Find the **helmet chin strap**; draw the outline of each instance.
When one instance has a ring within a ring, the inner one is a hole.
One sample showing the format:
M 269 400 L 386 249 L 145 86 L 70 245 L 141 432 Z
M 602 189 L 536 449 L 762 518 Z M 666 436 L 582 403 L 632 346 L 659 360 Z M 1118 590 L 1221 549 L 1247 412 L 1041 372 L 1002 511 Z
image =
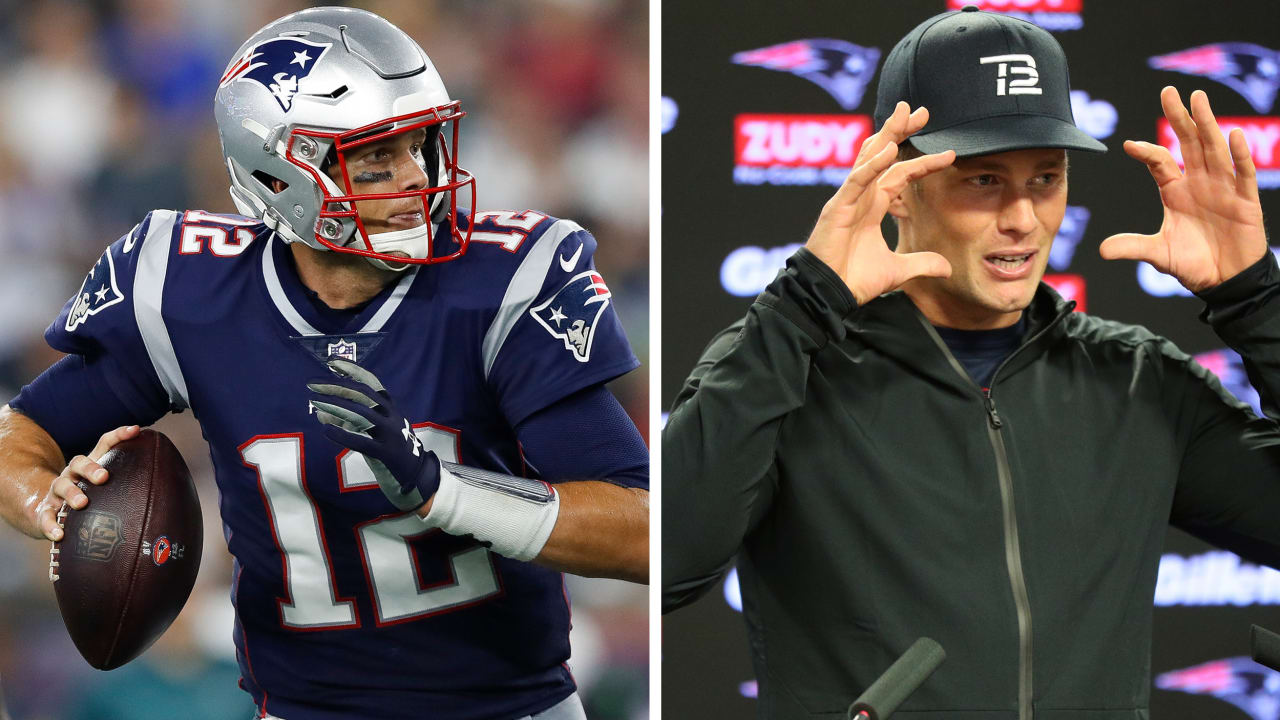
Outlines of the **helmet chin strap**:
M 428 241 L 430 237 L 430 222 L 415 227 L 402 230 L 368 234 L 373 251 L 384 254 L 399 251 L 414 259 L 425 259 L 428 255 Z M 395 272 L 402 272 L 408 269 L 411 265 L 407 263 L 392 263 L 379 258 L 365 257 L 369 262 L 379 268 Z

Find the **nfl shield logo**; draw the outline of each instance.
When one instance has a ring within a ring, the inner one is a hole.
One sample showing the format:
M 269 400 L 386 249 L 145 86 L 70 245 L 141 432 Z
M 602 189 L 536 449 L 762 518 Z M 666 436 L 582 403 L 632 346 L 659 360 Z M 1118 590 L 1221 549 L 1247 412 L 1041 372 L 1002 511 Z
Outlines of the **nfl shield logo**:
M 355 342 L 347 342 L 344 338 L 336 343 L 331 343 L 327 345 L 327 352 L 328 356 L 341 358 L 353 362 L 357 362 L 356 354 L 357 346 Z
M 123 533 L 123 524 L 119 516 L 111 513 L 93 510 L 86 511 L 87 520 L 79 528 L 77 540 L 73 551 L 76 556 L 91 560 L 109 562 L 117 549 L 125 539 Z

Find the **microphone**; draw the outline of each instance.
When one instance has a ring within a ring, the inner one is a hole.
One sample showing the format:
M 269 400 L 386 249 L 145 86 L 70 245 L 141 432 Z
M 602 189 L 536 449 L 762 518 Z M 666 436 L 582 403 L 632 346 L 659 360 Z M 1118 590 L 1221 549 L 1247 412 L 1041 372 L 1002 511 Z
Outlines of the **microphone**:
M 1280 635 L 1256 625 L 1252 625 L 1250 634 L 1251 654 L 1253 660 L 1274 670 L 1280 670 Z
M 906 698 L 913 692 L 933 673 L 946 657 L 946 653 L 936 641 L 922 636 L 880 676 L 850 707 L 847 714 L 848 720 L 886 720 Z

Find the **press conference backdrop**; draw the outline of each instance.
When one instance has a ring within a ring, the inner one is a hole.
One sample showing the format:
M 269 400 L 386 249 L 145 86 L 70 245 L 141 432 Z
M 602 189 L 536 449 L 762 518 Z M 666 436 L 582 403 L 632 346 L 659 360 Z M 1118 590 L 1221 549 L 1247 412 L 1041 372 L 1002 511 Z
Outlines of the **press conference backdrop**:
M 881 64 L 896 40 L 930 15 L 963 6 L 953 0 L 757 2 L 664 3 L 662 16 L 663 300 L 663 403 L 667 408 L 710 337 L 742 314 L 790 253 L 804 241 L 822 205 L 842 179 L 870 128 Z M 1195 88 L 1207 91 L 1223 128 L 1243 127 L 1259 172 L 1263 208 L 1270 219 L 1280 215 L 1280 10 L 1273 0 L 1106 2 L 1100 0 L 983 0 L 981 8 L 1019 14 L 1053 32 L 1069 56 L 1076 123 L 1112 148 L 1105 156 L 1077 153 L 1071 158 L 1069 208 L 1051 255 L 1048 280 L 1093 314 L 1147 326 L 1194 355 L 1240 397 L 1258 405 L 1240 362 L 1197 317 L 1203 305 L 1149 265 L 1101 261 L 1096 248 L 1106 236 L 1122 231 L 1153 232 L 1160 226 L 1161 208 L 1150 174 L 1121 150 L 1122 139 L 1143 139 L 1176 147 L 1176 140 L 1161 121 L 1158 90 L 1172 83 L 1186 98 Z M 1280 572 L 1256 567 L 1171 529 L 1155 594 L 1152 717 L 1280 718 L 1280 675 L 1247 660 L 1250 622 L 1280 629 Z M 663 717 L 747 718 L 753 715 L 755 686 L 732 574 L 720 588 L 663 621 Z

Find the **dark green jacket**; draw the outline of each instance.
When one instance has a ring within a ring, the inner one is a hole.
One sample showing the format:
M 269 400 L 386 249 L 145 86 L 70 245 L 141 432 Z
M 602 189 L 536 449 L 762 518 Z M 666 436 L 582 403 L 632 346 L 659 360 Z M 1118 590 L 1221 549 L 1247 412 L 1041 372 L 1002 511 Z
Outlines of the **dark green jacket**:
M 694 600 L 736 559 L 760 696 L 760 715 L 769 718 L 841 717 L 851 701 L 920 635 L 939 640 L 949 658 L 894 717 L 921 720 L 1129 720 L 1148 717 L 1152 598 L 1167 523 L 1256 561 L 1280 566 L 1280 427 L 1256 416 L 1173 344 L 1146 330 L 1081 314 L 1042 284 L 1031 304 L 1026 341 L 996 372 L 988 397 L 975 385 L 905 294 L 895 291 L 857 308 L 843 281 L 807 250 L 801 250 L 738 323 L 712 342 L 678 398 L 662 437 L 663 583 L 667 610 Z M 1280 395 L 1280 273 L 1269 256 L 1205 295 L 1207 321 L 1243 358 L 1269 412 Z

